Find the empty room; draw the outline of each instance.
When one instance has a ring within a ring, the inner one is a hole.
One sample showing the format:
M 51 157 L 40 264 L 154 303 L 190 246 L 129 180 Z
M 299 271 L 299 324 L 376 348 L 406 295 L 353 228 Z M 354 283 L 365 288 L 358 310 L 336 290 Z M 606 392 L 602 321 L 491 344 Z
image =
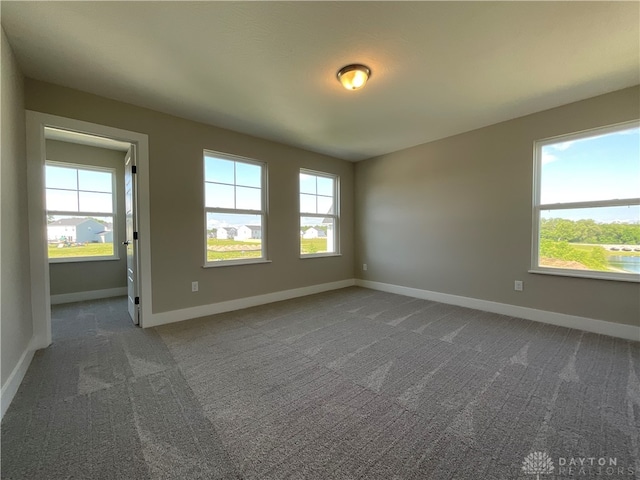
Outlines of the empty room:
M 109 479 L 376 480 L 497 480 L 640 479 L 640 2 L 166 1 L 2 1 L 0 270 L 1 478 L 5 480 Z

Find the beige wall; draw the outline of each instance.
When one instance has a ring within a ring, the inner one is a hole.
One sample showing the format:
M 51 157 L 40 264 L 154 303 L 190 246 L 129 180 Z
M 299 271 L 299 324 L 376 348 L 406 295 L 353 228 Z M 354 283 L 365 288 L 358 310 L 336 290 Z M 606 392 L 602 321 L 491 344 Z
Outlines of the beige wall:
M 46 140 L 46 160 L 77 164 L 116 168 L 116 188 L 117 210 L 116 235 L 115 239 L 118 252 L 119 260 L 60 263 L 50 263 L 50 289 L 51 295 L 65 294 L 107 289 L 126 287 L 126 248 L 120 243 L 125 239 L 124 176 L 124 152 L 52 140 Z
M 0 243 L 1 272 L 0 323 L 1 349 L 1 381 L 3 386 L 29 344 L 33 331 L 30 290 L 29 234 L 28 230 L 26 152 L 23 78 L 3 29 L 1 37 L 1 100 L 2 104 L 1 123 L 1 190 L 0 223 L 1 238 Z
M 150 160 L 151 262 L 153 285 L 153 312 L 157 313 L 323 283 L 353 278 L 353 164 L 345 161 L 222 129 L 186 120 L 150 110 L 27 78 L 25 85 L 27 109 L 134 131 L 149 135 Z M 269 185 L 268 255 L 272 263 L 202 269 L 204 253 L 203 172 L 203 148 L 254 158 L 268 163 Z M 341 236 L 342 256 L 326 258 L 300 259 L 297 197 L 299 168 L 308 168 L 340 175 L 342 207 Z M 191 281 L 200 282 L 200 292 L 191 293 Z
M 356 273 L 363 279 L 633 325 L 640 323 L 640 285 L 633 283 L 529 274 L 531 253 L 533 148 L 534 140 L 635 119 L 640 116 L 639 87 L 634 87 L 429 143 L 358 163 L 356 169 Z M 524 280 L 524 292 L 515 292 L 513 286 L 515 279 Z M 362 263 L 368 263 L 368 271 L 362 271 Z

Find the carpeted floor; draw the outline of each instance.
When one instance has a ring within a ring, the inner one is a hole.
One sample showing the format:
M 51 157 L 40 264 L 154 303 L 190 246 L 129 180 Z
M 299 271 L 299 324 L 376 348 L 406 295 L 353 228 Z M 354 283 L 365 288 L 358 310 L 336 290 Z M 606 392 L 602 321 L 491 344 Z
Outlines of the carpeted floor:
M 125 299 L 110 299 L 53 307 L 54 344 L 38 352 L 2 424 L 2 479 L 254 479 L 258 480 L 331 479 L 437 480 L 442 479 L 536 479 L 590 478 L 637 479 L 640 442 L 640 347 L 637 343 L 355 287 L 147 330 L 135 328 L 127 318 Z M 615 476 L 596 467 L 571 475 L 562 462 L 585 457 L 617 462 Z M 532 465 L 523 471 L 523 459 L 532 452 L 547 454 L 552 463 Z

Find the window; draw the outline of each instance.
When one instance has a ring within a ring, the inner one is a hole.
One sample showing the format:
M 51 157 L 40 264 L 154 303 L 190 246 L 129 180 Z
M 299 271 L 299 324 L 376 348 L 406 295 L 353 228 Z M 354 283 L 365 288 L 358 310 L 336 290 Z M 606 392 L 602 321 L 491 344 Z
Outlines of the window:
M 254 263 L 266 260 L 265 248 L 266 210 L 265 192 L 266 166 L 258 162 L 229 155 L 205 151 L 204 156 L 205 202 L 205 224 L 206 238 L 205 265 L 213 265 L 247 263 Z
M 299 182 L 300 186 L 300 256 L 318 256 L 338 254 L 339 207 L 338 192 L 339 178 L 334 175 L 306 170 L 300 170 Z
M 48 252 L 50 262 L 61 262 L 112 259 L 117 258 L 115 223 L 115 171 L 112 169 L 47 162 L 45 168 Z
M 532 272 L 620 280 L 640 281 L 640 122 L 633 122 L 535 142 L 534 234 Z

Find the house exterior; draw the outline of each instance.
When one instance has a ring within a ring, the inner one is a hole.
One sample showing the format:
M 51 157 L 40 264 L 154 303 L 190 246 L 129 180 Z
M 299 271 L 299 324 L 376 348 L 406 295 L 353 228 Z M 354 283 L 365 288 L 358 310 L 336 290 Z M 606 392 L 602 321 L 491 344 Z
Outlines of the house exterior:
M 113 243 L 113 231 L 111 230 L 104 230 L 104 231 L 97 234 L 99 244 L 100 243 Z
M 244 225 L 237 228 L 237 233 L 233 239 L 237 240 L 261 239 L 261 227 L 256 225 Z
M 65 241 L 75 243 L 102 243 L 113 242 L 113 231 L 103 224 L 95 220 L 86 218 L 67 218 L 54 221 L 47 225 L 47 233 L 48 241 L 52 243 L 56 242 Z
M 309 227 L 306 231 L 302 232 L 302 237 L 306 239 L 321 238 L 326 238 L 327 236 L 326 232 L 322 229 L 317 229 L 313 227 Z
M 318 238 L 318 229 L 317 231 L 316 229 L 312 227 L 303 232 L 302 237 L 306 239 Z
M 233 227 L 219 227 L 217 230 L 216 234 L 216 238 L 219 239 L 234 239 L 237 235 L 237 229 Z

